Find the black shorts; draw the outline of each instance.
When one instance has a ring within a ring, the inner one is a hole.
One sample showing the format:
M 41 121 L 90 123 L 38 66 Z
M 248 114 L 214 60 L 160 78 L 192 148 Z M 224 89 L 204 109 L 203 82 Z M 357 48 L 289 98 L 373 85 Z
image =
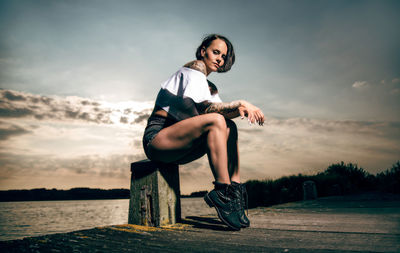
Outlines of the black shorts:
M 167 127 L 177 122 L 178 121 L 176 121 L 172 119 L 163 117 L 158 115 L 151 115 L 148 120 L 147 125 L 144 132 L 143 139 L 143 146 L 146 156 L 150 159 L 151 159 L 148 154 L 148 147 L 151 142 L 155 137 L 162 129 Z
M 144 132 L 143 139 L 143 145 L 144 151 L 147 157 L 151 160 L 158 161 L 152 157 L 149 151 L 150 147 L 149 146 L 155 137 L 162 129 L 170 126 L 178 122 L 177 120 L 156 115 L 151 115 L 148 120 L 147 125 Z M 184 151 L 185 155 L 181 158 L 177 158 L 173 163 L 180 164 L 184 164 L 190 162 L 199 158 L 207 152 L 206 137 L 205 135 L 194 141 L 193 145 L 188 149 Z

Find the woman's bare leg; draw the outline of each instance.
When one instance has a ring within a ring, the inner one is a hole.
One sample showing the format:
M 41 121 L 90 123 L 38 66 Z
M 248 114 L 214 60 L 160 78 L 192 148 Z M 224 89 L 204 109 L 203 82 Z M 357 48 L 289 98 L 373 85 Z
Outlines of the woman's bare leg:
M 222 183 L 230 184 L 230 179 L 228 171 L 227 138 L 227 127 L 225 119 L 222 115 L 215 113 L 211 113 L 193 117 L 176 123 L 168 127 L 161 130 L 152 141 L 149 147 L 149 151 L 154 159 L 164 162 L 171 162 L 176 161 L 186 156 L 189 149 L 201 136 L 205 134 L 207 142 L 209 159 L 212 171 L 216 181 Z

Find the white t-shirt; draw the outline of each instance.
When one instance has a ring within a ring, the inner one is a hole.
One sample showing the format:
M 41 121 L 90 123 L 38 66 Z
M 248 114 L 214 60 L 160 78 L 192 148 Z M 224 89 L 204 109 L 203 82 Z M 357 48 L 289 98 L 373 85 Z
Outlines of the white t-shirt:
M 181 67 L 180 69 L 161 85 L 161 89 L 158 94 L 156 101 L 156 105 L 166 111 L 174 118 L 178 121 L 198 115 L 203 112 L 210 103 L 218 102 L 222 102 L 214 85 L 207 80 L 205 75 L 201 72 L 187 67 Z M 213 89 L 213 94 L 211 94 L 210 85 Z

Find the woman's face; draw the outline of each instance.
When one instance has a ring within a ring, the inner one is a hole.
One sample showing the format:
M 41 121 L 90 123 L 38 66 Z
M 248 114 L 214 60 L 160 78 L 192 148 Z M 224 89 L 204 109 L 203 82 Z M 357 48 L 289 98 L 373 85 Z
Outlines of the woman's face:
M 216 39 L 211 42 L 211 43 L 208 48 L 203 48 L 201 51 L 202 61 L 205 63 L 206 67 L 207 75 L 211 73 L 211 72 L 215 72 L 221 67 L 224 65 L 225 60 L 227 52 L 227 46 L 225 42 L 220 39 Z

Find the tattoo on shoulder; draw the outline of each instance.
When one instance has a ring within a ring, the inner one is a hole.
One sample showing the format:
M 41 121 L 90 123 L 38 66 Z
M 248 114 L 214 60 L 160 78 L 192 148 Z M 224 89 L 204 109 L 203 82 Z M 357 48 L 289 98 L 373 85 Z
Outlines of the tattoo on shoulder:
M 205 74 L 206 75 L 207 75 L 206 70 L 205 64 L 201 61 L 199 60 L 195 60 L 193 61 L 192 61 L 184 65 L 184 67 L 187 67 L 201 72 Z

